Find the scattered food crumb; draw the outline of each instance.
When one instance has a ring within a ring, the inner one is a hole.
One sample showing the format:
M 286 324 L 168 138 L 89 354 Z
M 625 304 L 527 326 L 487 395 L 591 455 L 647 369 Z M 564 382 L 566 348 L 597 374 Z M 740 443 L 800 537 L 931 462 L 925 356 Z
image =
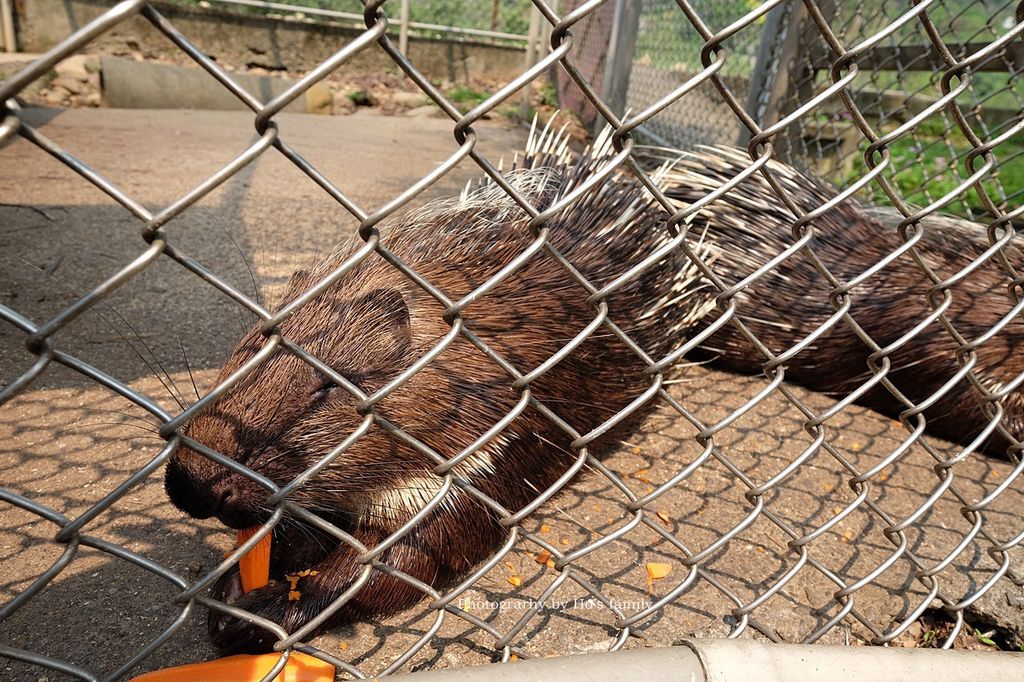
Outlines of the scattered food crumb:
M 660 520 L 664 522 L 667 525 L 671 525 L 670 518 L 666 513 L 662 511 L 658 511 L 656 514 Z
M 547 524 L 542 524 L 540 527 L 540 533 L 546 533 L 550 531 L 551 529 L 549 525 Z
M 535 561 L 540 564 L 546 564 L 550 561 L 552 556 L 550 552 L 545 549 L 535 556 Z
M 519 575 L 508 576 L 507 581 L 515 587 L 519 587 L 522 583 L 522 579 Z
M 646 569 L 649 580 L 655 580 L 665 578 L 671 571 L 671 565 L 664 563 L 649 563 L 646 564 Z
M 288 596 L 288 601 L 298 601 L 301 596 L 301 592 L 293 589 L 289 591 Z

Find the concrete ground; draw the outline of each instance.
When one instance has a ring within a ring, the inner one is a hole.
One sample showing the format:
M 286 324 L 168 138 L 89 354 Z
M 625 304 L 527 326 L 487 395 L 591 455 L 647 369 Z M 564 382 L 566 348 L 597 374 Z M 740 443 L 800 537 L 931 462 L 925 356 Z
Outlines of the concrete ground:
M 667 645 L 689 635 L 724 636 L 737 624 L 732 610 L 786 579 L 785 585 L 755 609 L 743 635 L 800 642 L 839 612 L 835 583 L 811 563 L 786 580 L 799 561 L 779 523 L 803 536 L 854 501 L 847 470 L 821 452 L 763 498 L 775 522 L 763 513 L 700 563 L 706 571 L 677 600 L 642 623 L 625 646 Z M 40 323 L 144 250 L 137 220 L 64 166 L 21 139 L 0 148 L 0 301 Z M 144 412 L 70 371 L 55 366 L 0 411 L 0 484 L 73 518 L 155 455 L 163 443 Z M 58 336 L 59 345 L 174 409 L 171 391 L 188 399 L 205 389 L 247 322 L 231 302 L 165 258 Z M 246 292 L 256 288 L 271 301 L 290 271 L 350 234 L 356 221 L 290 163 L 272 150 L 165 228 L 175 244 Z M 80 110 L 29 110 L 26 119 L 152 209 L 167 204 L 242 151 L 254 138 L 249 116 L 231 112 Z M 31 649 L 107 675 L 174 620 L 173 589 L 160 578 L 101 552 L 83 548 L 49 586 L 0 625 L 0 643 Z M 717 437 L 728 463 L 713 458 L 652 505 L 655 522 L 693 554 L 743 523 L 752 510 L 735 471 L 760 484 L 779 472 L 809 445 L 797 410 L 775 391 Z M 348 117 L 280 116 L 282 135 L 363 207 L 379 207 L 456 150 L 446 121 L 358 114 Z M 89 534 L 126 546 L 194 581 L 217 563 L 233 539 L 217 522 L 187 520 L 165 500 L 159 471 L 87 526 Z M 680 549 L 642 524 L 574 564 L 582 575 L 630 614 L 671 590 L 687 576 Z M 956 553 L 937 578 L 943 594 L 956 601 L 978 591 L 998 568 L 981 536 L 957 547 L 971 527 L 948 492 L 907 532 L 909 551 L 928 567 Z M 541 656 L 603 650 L 615 641 L 610 612 L 584 600 L 584 590 L 567 580 L 550 598 L 565 605 L 544 610 L 512 641 L 522 655 Z M 622 491 L 593 471 L 525 524 L 568 552 L 627 524 Z M 699 454 L 691 426 L 665 408 L 605 463 L 640 495 L 668 480 Z M 905 552 L 854 596 L 854 613 L 826 632 L 821 641 L 861 643 L 873 635 L 860 621 L 885 632 L 929 598 Z M 465 608 L 503 632 L 523 615 L 523 600 L 539 597 L 557 574 L 535 559 L 538 549 L 524 540 L 469 592 Z M 7 504 L 0 505 L 0 604 L 13 599 L 61 556 L 52 524 Z M 809 545 L 816 564 L 850 585 L 895 554 L 881 517 L 862 505 Z M 314 643 L 372 674 L 380 672 L 427 632 L 435 618 L 421 607 L 381 622 L 362 623 L 320 636 Z M 762 390 L 764 382 L 694 366 L 670 392 L 706 423 L 720 419 Z M 924 503 L 940 483 L 924 452 L 915 452 L 877 474 L 868 497 L 893 520 L 906 517 Z M 830 441 L 862 471 L 893 450 L 905 433 L 899 423 L 854 406 L 834 418 Z M 475 664 L 496 660 L 493 635 L 449 615 L 433 638 L 404 665 L 405 670 Z M 203 613 L 197 613 L 139 671 L 211 658 Z M 957 467 L 954 487 L 970 500 L 981 499 L 1014 472 L 1005 462 L 975 456 Z M 982 621 L 1019 628 L 1024 592 L 1004 577 L 987 592 L 970 613 Z M 1016 482 L 990 504 L 983 529 L 1001 542 L 1022 530 L 1023 489 Z M 20 332 L 0 323 L 0 387 L 32 365 Z M 483 123 L 479 146 L 492 161 L 522 145 L 525 131 Z M 0 660 L 0 679 L 63 679 L 58 673 Z M 465 164 L 429 194 L 448 196 L 479 171 Z M 794 389 L 815 410 L 831 404 L 829 398 Z M 665 578 L 648 579 L 649 563 L 668 565 Z

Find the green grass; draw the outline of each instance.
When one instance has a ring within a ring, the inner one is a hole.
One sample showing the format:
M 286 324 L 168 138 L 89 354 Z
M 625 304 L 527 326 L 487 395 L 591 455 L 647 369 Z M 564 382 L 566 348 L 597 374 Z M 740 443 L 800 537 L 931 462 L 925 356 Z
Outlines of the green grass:
M 477 90 L 468 86 L 457 86 L 448 93 L 448 97 L 462 113 L 468 112 L 490 96 L 491 93 Z
M 915 130 L 915 135 L 902 137 L 889 145 L 892 161 L 891 169 L 883 172 L 904 200 L 913 205 L 924 206 L 952 191 L 961 181 L 970 176 L 965 161 L 966 155 L 972 148 L 958 131 L 950 135 L 940 124 L 927 122 Z M 1016 136 L 993 149 L 998 164 L 981 182 L 989 196 L 998 204 L 1002 202 L 999 185 L 1009 197 L 1024 191 L 1024 141 Z M 987 213 L 976 190 L 972 187 L 944 207 L 941 211 L 984 220 Z M 849 170 L 833 180 L 846 187 L 868 171 L 863 158 L 864 144 Z M 877 183 L 872 183 L 873 202 L 883 205 L 892 204 Z M 1019 202 L 1019 196 L 1010 200 L 1011 207 Z M 977 170 L 984 162 L 979 159 L 974 162 Z

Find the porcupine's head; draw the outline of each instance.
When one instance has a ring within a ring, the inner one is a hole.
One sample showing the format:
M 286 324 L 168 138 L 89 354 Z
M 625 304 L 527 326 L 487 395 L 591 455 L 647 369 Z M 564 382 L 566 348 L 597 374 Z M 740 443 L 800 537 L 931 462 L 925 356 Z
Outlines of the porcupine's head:
M 279 346 L 242 380 L 186 425 L 182 434 L 283 486 L 325 457 L 362 426 L 364 419 L 356 408 L 359 398 L 293 353 Z M 408 366 L 411 355 L 410 311 L 403 292 L 388 279 L 369 286 L 348 278 L 299 309 L 280 325 L 281 336 L 338 372 L 367 395 L 375 392 Z M 183 445 L 169 461 L 165 479 L 166 491 L 174 504 L 197 519 L 215 516 L 232 528 L 245 528 L 266 520 L 271 510 L 264 502 L 270 493 L 264 486 Z M 394 447 L 375 429 L 365 434 L 338 461 L 299 489 L 291 499 L 314 509 L 330 509 L 333 514 L 355 513 L 368 501 L 365 493 L 375 487 L 366 477 L 384 478 L 398 465 L 388 460 Z M 275 339 L 264 336 L 256 326 L 243 337 L 218 375 L 217 385 L 258 356 Z M 292 300 L 343 261 L 340 255 L 292 276 L 284 301 Z

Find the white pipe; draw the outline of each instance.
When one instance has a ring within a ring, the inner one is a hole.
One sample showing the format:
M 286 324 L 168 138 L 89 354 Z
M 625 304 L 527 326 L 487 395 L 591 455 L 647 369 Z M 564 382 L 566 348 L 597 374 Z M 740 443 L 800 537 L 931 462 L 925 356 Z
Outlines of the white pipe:
M 406 679 L 410 682 L 533 682 L 579 682 L 613 680 L 617 682 L 774 682 L 865 682 L 896 680 L 903 682 L 962 682 L 966 680 L 1024 680 L 1024 655 L 1004 652 L 816 645 L 775 644 L 748 640 L 718 639 L 685 640 L 681 646 L 598 653 L 396 675 L 395 680 Z

